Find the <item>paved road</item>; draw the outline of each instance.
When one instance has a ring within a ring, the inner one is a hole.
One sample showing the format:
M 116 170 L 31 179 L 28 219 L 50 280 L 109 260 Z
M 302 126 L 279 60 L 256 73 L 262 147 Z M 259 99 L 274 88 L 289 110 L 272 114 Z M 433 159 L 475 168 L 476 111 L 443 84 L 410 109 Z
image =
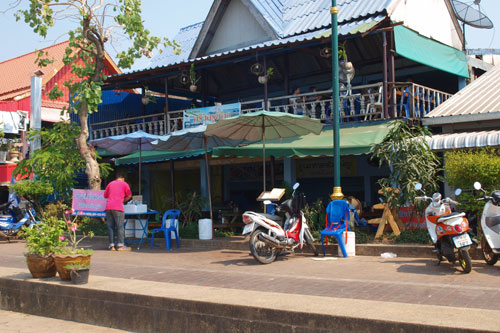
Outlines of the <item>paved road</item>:
M 146 248 L 129 252 L 110 252 L 101 247 L 95 251 L 92 260 L 92 275 L 187 285 L 203 286 L 267 292 L 290 293 L 300 295 L 318 296 L 429 305 L 451 306 L 465 308 L 500 310 L 500 264 L 489 266 L 480 261 L 473 261 L 473 271 L 469 274 L 462 274 L 457 264 L 453 266 L 446 262 L 438 266 L 433 259 L 406 258 L 384 259 L 377 257 L 327 258 L 333 260 L 314 260 L 313 256 L 297 254 L 279 257 L 277 261 L 269 265 L 260 265 L 245 251 L 193 249 L 175 249 L 169 253 L 162 249 L 150 250 Z M 0 267 L 25 268 L 22 242 L 15 243 L 0 243 Z
M 31 315 L 9 311 L 4 311 L 0 310 L 0 331 L 3 333 L 50 333 L 54 332 L 63 333 L 85 333 L 92 332 L 96 333 L 115 332 L 126 332 L 121 330 L 107 328 L 79 323 L 63 320 Z

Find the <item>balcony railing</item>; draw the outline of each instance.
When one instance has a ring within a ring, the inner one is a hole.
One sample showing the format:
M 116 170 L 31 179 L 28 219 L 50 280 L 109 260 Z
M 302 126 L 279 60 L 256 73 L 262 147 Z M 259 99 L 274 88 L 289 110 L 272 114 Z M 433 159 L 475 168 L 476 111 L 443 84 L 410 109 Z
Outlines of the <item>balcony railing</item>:
M 393 119 L 398 118 L 419 119 L 449 98 L 450 94 L 413 83 L 389 82 L 388 97 L 388 114 L 384 114 L 383 99 L 383 83 L 355 86 L 350 90 L 344 88 L 340 90 L 339 108 L 341 122 L 365 122 L 380 119 Z M 134 132 L 140 130 L 153 134 L 161 135 L 183 129 L 183 110 L 169 111 L 168 117 L 162 113 L 140 117 L 129 118 L 111 121 L 95 123 L 90 125 L 92 139 Z M 271 111 L 305 115 L 328 123 L 332 122 L 331 106 L 332 102 L 332 90 L 314 92 L 268 98 L 267 110 Z M 256 112 L 264 109 L 264 99 L 253 100 L 241 102 L 242 113 Z

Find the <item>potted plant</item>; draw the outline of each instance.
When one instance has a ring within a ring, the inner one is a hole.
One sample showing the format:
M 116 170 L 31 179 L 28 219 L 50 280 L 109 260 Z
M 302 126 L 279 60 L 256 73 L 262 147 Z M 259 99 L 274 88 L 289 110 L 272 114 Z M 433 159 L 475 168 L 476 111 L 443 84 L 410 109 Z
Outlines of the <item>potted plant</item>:
M 5 134 L 3 130 L 4 129 L 0 129 L 0 162 L 5 162 L 7 158 L 8 148 L 8 142 L 5 138 Z M 1 122 L 0 125 L 2 124 Z
M 67 244 L 64 239 L 65 226 L 65 222 L 55 217 L 50 217 L 39 223 L 30 227 L 23 227 L 20 237 L 26 240 L 26 245 L 27 253 L 25 253 L 27 260 L 27 265 L 33 277 L 37 278 L 44 277 L 52 277 L 56 275 L 56 269 L 53 254 L 57 252 Z
M 258 76 L 258 82 L 261 84 L 266 84 L 271 76 L 274 74 L 274 70 L 273 67 L 269 67 L 266 72 L 265 75 L 262 75 Z
M 194 63 L 192 63 L 190 67 L 190 70 L 189 75 L 191 84 L 190 85 L 190 91 L 194 93 L 195 92 L 197 91 L 197 85 L 196 85 L 200 78 L 200 77 L 196 78 L 196 73 L 194 69 Z
M 71 280 L 73 284 L 84 284 L 88 283 L 90 264 L 71 263 L 73 264 L 68 264 L 64 267 L 70 271 Z
M 65 267 L 70 264 L 90 265 L 90 260 L 93 250 L 91 249 L 78 248 L 79 243 L 84 239 L 88 237 L 92 238 L 94 236 L 93 232 L 89 232 L 88 234 L 82 233 L 82 236 L 78 239 L 76 232 L 78 228 L 78 224 L 76 223 L 77 215 L 72 221 L 70 218 L 70 211 L 66 210 L 65 213 L 69 247 L 62 247 L 54 254 L 54 258 L 57 272 L 62 280 L 67 281 L 71 281 L 71 271 Z

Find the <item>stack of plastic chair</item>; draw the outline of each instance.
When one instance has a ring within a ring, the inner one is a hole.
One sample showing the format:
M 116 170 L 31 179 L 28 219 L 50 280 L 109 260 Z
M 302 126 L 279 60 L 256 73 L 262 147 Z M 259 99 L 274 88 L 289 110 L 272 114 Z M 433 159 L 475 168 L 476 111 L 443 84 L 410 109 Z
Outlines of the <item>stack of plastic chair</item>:
M 326 209 L 326 227 L 321 233 L 321 238 L 323 254 L 325 257 L 325 249 L 324 238 L 330 236 L 334 236 L 336 239 L 339 246 L 345 258 L 347 254 L 344 242 L 342 238 L 342 233 L 349 229 L 348 223 L 350 219 L 350 214 L 349 203 L 343 200 L 335 200 L 330 202 Z
M 180 215 L 180 210 L 176 209 L 170 209 L 165 212 L 162 219 L 162 224 L 160 228 L 156 228 L 152 230 L 151 249 L 153 248 L 154 244 L 154 236 L 156 231 L 163 231 L 164 233 L 166 249 L 169 252 L 171 248 L 171 231 L 175 231 L 175 235 L 177 248 L 179 248 L 179 240 L 178 231 L 175 225 L 175 220 L 178 220 Z

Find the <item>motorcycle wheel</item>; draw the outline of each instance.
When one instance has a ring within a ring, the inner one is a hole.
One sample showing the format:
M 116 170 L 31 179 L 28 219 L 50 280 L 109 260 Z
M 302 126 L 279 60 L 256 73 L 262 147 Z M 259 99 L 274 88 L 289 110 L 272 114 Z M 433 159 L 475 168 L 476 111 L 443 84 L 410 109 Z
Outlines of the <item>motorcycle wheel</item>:
M 304 238 L 305 236 L 306 243 L 313 252 L 315 257 L 319 256 L 318 255 L 318 251 L 314 244 L 313 243 L 314 238 L 313 237 L 309 230 L 310 229 L 306 229 L 304 233 Z
M 259 263 L 264 264 L 269 264 L 273 262 L 277 257 L 278 252 L 276 248 L 270 246 L 263 242 L 259 240 L 258 236 L 262 233 L 265 233 L 260 229 L 255 229 L 250 236 L 249 245 L 251 254 Z
M 471 258 L 469 253 L 468 250 L 463 249 L 459 249 L 458 256 L 458 260 L 462 269 L 464 273 L 470 273 L 472 268 Z
M 486 240 L 484 236 L 483 236 L 481 240 L 481 248 L 483 257 L 485 261 L 488 265 L 494 265 L 498 260 L 498 256 L 494 253 Z

